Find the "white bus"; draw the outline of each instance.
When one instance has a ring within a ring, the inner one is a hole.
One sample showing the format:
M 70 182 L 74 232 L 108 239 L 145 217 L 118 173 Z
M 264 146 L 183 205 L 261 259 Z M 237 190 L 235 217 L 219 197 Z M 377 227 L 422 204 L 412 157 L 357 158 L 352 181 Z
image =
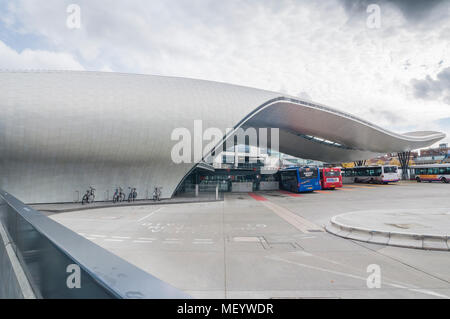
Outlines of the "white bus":
M 398 167 L 390 165 L 388 166 L 369 166 L 348 168 L 344 168 L 342 174 L 345 177 L 345 181 L 357 183 L 361 182 L 370 183 L 382 183 L 386 184 L 390 182 L 398 182 L 399 180 Z
M 413 173 L 417 182 L 428 181 L 428 182 L 437 181 L 441 182 L 446 183 L 450 182 L 450 162 L 445 164 L 437 164 L 421 165 L 417 165 L 411 166 L 411 173 Z

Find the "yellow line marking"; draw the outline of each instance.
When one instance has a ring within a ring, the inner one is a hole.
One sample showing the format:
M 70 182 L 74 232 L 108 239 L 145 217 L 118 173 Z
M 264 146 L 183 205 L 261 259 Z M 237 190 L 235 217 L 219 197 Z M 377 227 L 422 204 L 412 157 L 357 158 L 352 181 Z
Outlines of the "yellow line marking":
M 376 188 L 372 186 L 359 185 L 346 185 L 345 187 L 360 188 Z

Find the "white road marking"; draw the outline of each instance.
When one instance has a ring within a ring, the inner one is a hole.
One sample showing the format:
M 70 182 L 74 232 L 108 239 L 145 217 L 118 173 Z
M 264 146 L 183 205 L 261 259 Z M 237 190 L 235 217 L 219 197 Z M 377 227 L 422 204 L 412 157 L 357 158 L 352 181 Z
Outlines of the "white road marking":
M 183 243 L 179 240 L 181 239 L 175 238 L 168 238 L 164 240 L 163 243 L 164 244 L 181 244 Z
M 89 236 L 94 237 L 105 238 L 108 236 L 104 235 L 90 234 Z
M 446 295 L 440 294 L 429 290 L 421 289 L 410 289 L 408 290 L 413 291 L 426 294 L 433 296 L 439 297 L 445 299 L 450 299 L 450 297 Z
M 134 243 L 151 243 L 154 241 L 140 240 L 133 240 Z
M 142 240 L 147 240 L 152 241 L 157 239 L 155 238 L 150 238 L 142 237 L 137 239 Z
M 311 269 L 330 273 L 347 277 L 362 280 L 366 282 L 367 278 L 338 271 L 313 266 L 291 261 L 289 260 L 274 256 L 266 256 L 266 258 L 274 260 L 281 261 L 292 264 L 302 267 Z M 429 290 L 413 288 L 402 285 L 387 283 L 385 284 L 395 288 L 407 289 L 407 290 L 421 293 L 429 295 L 446 299 L 450 299 L 450 297 L 445 295 L 434 292 Z
M 159 211 L 165 207 L 161 207 L 159 208 L 147 215 L 138 220 L 138 222 L 140 222 L 146 219 L 151 216 L 155 213 Z
M 104 241 L 113 242 L 123 242 L 123 240 L 119 239 L 110 239 L 106 238 L 108 239 L 104 239 Z
M 196 238 L 194 239 L 193 239 L 192 243 L 195 244 L 214 244 L 213 239 L 211 238 Z
M 117 236 L 112 236 L 112 238 L 121 239 L 131 239 L 131 237 L 127 237 Z

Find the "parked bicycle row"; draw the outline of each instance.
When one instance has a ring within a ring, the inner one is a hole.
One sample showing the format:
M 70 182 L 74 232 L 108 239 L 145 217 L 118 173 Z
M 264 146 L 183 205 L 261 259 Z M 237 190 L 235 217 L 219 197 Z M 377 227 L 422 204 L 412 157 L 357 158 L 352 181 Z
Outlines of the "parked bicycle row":
M 124 192 L 122 187 L 116 187 L 112 200 L 113 203 L 118 203 L 126 201 L 130 202 L 134 202 L 137 198 L 138 195 L 137 188 L 133 187 L 128 187 L 128 195 Z M 82 205 L 86 204 L 90 204 L 95 202 L 95 193 L 96 189 L 92 186 L 90 186 L 83 197 L 81 203 Z M 155 187 L 152 196 L 152 201 L 161 201 L 161 187 Z

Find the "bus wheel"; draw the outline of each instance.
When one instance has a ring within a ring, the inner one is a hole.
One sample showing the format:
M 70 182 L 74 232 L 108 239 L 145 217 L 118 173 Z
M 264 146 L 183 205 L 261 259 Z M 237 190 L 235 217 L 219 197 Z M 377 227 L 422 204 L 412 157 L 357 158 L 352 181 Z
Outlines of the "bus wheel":
M 419 184 L 421 181 L 420 177 L 416 177 L 416 180 Z
M 448 183 L 448 180 L 444 177 L 442 177 L 441 180 L 441 182 L 446 183 Z

